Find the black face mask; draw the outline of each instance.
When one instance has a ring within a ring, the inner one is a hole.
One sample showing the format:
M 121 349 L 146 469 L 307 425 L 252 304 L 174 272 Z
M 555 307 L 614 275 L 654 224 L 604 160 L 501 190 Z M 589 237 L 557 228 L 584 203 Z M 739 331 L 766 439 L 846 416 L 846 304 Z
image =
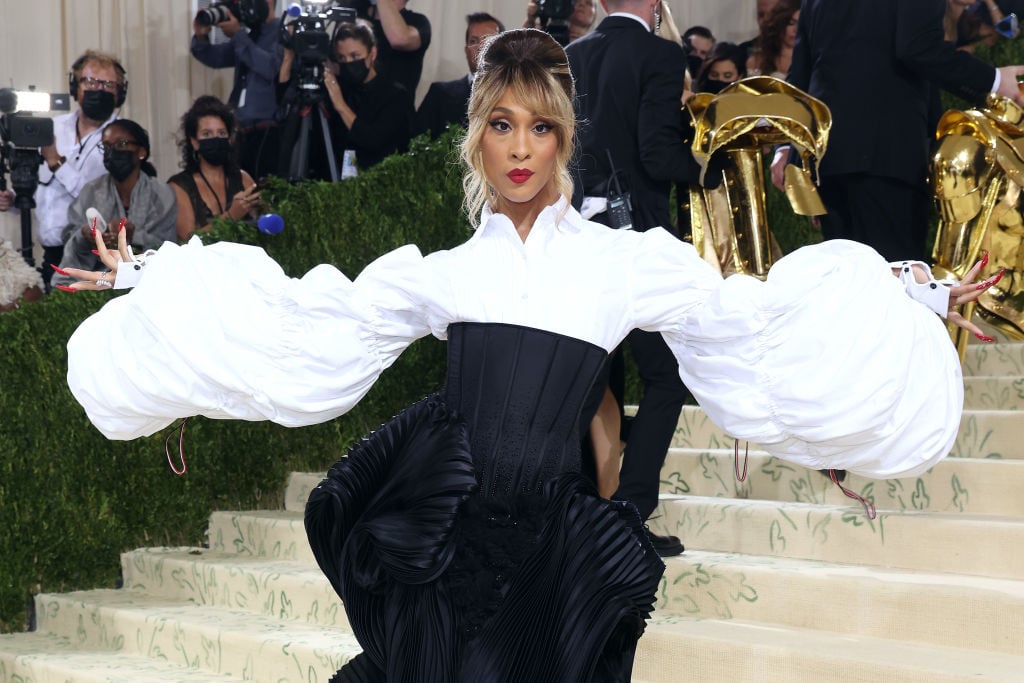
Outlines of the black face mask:
M 232 151 L 231 143 L 228 138 L 208 138 L 199 141 L 198 153 L 210 164 L 214 166 L 222 166 L 226 164 L 230 158 Z
M 135 169 L 138 161 L 137 152 L 130 150 L 115 150 L 107 150 L 104 155 L 104 167 L 113 178 L 117 181 L 123 181 L 128 178 Z
M 364 60 L 341 63 L 338 78 L 344 83 L 350 85 L 359 85 L 364 82 L 369 73 L 369 69 Z
M 706 80 L 701 92 L 706 92 L 714 94 L 718 94 L 720 92 L 726 87 L 733 84 L 732 82 L 719 80 L 710 79 Z
M 84 92 L 80 103 L 82 111 L 86 117 L 95 121 L 106 121 L 111 115 L 115 108 L 115 95 L 104 90 L 88 90 Z

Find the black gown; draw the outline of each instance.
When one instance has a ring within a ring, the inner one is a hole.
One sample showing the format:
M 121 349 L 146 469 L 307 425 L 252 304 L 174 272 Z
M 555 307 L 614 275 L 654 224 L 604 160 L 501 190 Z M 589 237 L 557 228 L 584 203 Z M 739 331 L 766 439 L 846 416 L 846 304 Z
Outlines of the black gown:
M 581 477 L 578 420 L 584 397 L 608 354 L 596 345 L 555 333 L 507 324 L 460 323 L 449 326 L 447 379 L 444 391 L 419 401 L 351 449 L 311 494 L 306 509 L 306 529 L 317 561 L 341 597 L 363 652 L 338 672 L 333 681 L 509 681 L 565 683 L 576 681 L 629 681 L 636 644 L 651 613 L 664 565 L 649 543 L 633 505 L 599 498 L 592 485 Z

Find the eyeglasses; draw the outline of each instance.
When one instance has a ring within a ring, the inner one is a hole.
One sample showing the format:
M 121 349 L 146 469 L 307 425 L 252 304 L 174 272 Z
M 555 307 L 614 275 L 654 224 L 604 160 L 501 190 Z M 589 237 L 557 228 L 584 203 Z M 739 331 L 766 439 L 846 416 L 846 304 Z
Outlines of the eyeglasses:
M 82 77 L 79 81 L 85 90 L 103 90 L 112 93 L 116 93 L 119 87 L 119 83 L 116 81 L 110 81 L 88 77 Z
M 125 150 L 131 147 L 137 147 L 140 145 L 136 141 L 127 139 L 120 139 L 109 143 L 100 143 L 99 147 L 101 151 L 114 150 Z

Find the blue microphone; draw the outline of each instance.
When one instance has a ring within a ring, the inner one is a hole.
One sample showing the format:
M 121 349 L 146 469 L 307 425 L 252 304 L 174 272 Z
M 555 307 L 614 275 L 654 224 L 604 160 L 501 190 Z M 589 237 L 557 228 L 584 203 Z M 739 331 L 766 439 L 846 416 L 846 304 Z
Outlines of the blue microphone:
M 269 213 L 261 215 L 257 221 L 257 227 L 259 231 L 264 234 L 273 235 L 279 234 L 283 231 L 285 224 L 283 218 L 279 215 L 275 213 Z
M 288 5 L 286 12 L 289 16 L 293 18 L 299 17 L 302 13 L 302 7 L 297 3 L 292 3 Z

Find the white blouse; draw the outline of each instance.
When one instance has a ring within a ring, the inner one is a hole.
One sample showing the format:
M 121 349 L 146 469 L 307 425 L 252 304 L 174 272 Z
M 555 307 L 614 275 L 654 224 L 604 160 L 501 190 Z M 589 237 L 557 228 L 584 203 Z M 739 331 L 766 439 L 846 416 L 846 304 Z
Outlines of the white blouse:
M 645 232 L 617 231 L 583 220 L 563 199 L 543 211 L 524 242 L 506 216 L 485 211 L 477 232 L 459 247 L 422 256 L 415 246 L 404 246 L 375 260 L 352 282 L 332 266 L 319 265 L 300 279 L 289 278 L 260 248 L 229 243 L 164 245 L 146 267 L 146 275 L 132 293 L 112 301 L 82 324 L 69 341 L 69 385 L 95 425 L 109 438 L 128 439 L 155 433 L 184 415 L 274 421 L 291 427 L 322 422 L 349 411 L 411 342 L 430 333 L 443 340 L 451 322 L 499 322 L 535 327 L 588 341 L 612 351 L 633 328 L 662 332 L 680 363 L 681 376 L 714 422 L 733 436 L 758 443 L 776 455 L 814 468 L 841 467 L 872 476 L 896 476 L 922 470 L 947 453 L 958 428 L 963 393 L 958 359 L 940 320 L 923 306 L 909 299 L 881 256 L 860 244 L 838 241 L 800 250 L 777 263 L 766 282 L 740 275 L 724 281 L 691 248 L 659 228 Z

